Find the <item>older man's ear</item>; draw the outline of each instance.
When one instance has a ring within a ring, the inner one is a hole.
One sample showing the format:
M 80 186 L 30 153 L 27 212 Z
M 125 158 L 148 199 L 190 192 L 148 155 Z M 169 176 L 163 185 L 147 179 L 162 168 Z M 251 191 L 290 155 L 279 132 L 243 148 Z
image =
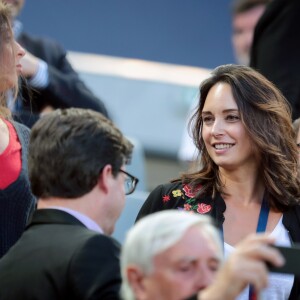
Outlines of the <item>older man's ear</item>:
M 144 273 L 140 270 L 140 268 L 134 265 L 131 265 L 126 268 L 127 278 L 132 289 L 135 295 L 137 300 L 146 300 L 147 298 L 147 294 L 144 281 L 145 277 Z

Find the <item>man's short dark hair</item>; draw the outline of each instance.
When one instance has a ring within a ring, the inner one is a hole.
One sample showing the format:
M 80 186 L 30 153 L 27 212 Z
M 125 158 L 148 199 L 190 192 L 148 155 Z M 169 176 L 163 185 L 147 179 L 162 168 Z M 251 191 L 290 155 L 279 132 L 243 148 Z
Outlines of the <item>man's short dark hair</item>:
M 28 163 L 29 175 L 33 194 L 38 197 L 45 198 L 51 197 L 74 198 L 79 197 L 91 191 L 96 185 L 102 169 L 108 164 L 112 166 L 114 177 L 118 174 L 119 170 L 123 164 L 128 162 L 131 156 L 133 145 L 128 141 L 114 124 L 100 113 L 90 110 L 84 109 L 72 108 L 68 109 L 57 110 L 48 114 L 43 117 L 33 126 L 30 139 Z
M 233 0 L 231 4 L 231 9 L 232 15 L 235 15 L 246 12 L 249 10 L 261 5 L 265 5 L 265 6 L 273 0 Z

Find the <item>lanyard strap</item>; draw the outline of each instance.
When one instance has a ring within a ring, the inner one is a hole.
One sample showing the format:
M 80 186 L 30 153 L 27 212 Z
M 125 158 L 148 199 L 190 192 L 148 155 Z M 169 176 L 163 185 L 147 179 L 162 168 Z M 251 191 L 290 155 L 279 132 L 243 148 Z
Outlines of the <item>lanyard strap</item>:
M 265 232 L 266 230 L 268 220 L 269 212 L 269 207 L 267 202 L 265 198 L 266 197 L 264 197 L 262 202 L 259 217 L 256 232 L 258 233 Z
M 269 212 L 270 210 L 267 202 L 265 197 L 264 195 L 263 200 L 261 206 L 258 222 L 256 230 L 257 233 L 261 233 L 266 231 L 267 224 L 268 220 Z M 250 285 L 249 290 L 249 300 L 256 300 L 257 298 L 257 296 L 253 288 L 254 287 Z M 222 225 L 221 232 L 223 240 L 223 245 L 224 243 L 224 236 L 223 227 Z
M 265 232 L 266 230 L 268 220 L 269 212 L 269 207 L 265 198 L 266 197 L 264 197 L 262 202 L 259 217 L 256 232 L 259 233 Z M 257 300 L 257 294 L 256 294 L 252 285 L 250 285 L 249 288 L 249 300 Z

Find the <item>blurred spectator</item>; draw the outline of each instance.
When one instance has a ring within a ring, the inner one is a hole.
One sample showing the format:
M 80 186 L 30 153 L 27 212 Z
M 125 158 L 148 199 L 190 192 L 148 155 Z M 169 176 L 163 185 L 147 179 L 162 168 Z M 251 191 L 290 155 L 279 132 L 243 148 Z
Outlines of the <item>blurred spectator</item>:
M 244 65 L 249 65 L 250 61 L 250 53 L 252 45 L 254 30 L 257 23 L 260 18 L 264 12 L 268 3 L 272 0 L 233 0 L 231 4 L 232 24 L 232 43 L 237 63 Z
M 250 66 L 256 69 L 260 72 L 276 85 L 291 104 L 293 120 L 300 117 L 300 57 L 299 53 L 300 45 L 300 0 L 273 0 L 270 4 L 258 23 L 254 35 Z
M 72 67 L 67 59 L 65 50 L 55 41 L 45 38 L 40 38 L 31 36 L 23 30 L 23 24 L 16 19 L 23 7 L 25 0 L 4 0 L 12 6 L 13 27 L 16 40 L 25 48 L 26 54 L 22 60 L 23 69 L 22 74 L 27 80 L 22 82 L 17 104 L 11 103 L 9 105 L 14 114 L 14 118 L 30 127 L 39 118 L 39 114 L 58 108 L 79 107 L 92 109 L 102 113 L 107 116 L 107 111 L 102 101 L 95 96 L 86 86 Z
M 169 300 L 182 300 L 197 294 L 201 290 L 201 299 L 234 299 L 243 289 L 249 283 L 253 284 L 258 292 L 267 285 L 267 272 L 264 261 L 269 261 L 277 265 L 282 263 L 282 257 L 267 245 L 275 241 L 266 236 L 252 236 L 238 245 L 236 251 L 223 266 L 222 257 L 223 250 L 219 233 L 212 224 L 207 216 L 192 214 L 185 212 L 172 210 L 155 213 L 139 221 L 128 233 L 121 255 L 122 293 L 124 300 L 148 300 L 152 299 Z

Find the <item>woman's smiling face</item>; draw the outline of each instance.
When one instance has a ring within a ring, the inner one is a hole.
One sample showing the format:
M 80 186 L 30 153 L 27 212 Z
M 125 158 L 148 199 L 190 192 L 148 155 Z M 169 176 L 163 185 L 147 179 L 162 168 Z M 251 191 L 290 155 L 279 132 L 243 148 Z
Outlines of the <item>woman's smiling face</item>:
M 220 167 L 227 169 L 234 169 L 245 165 L 258 163 L 255 154 L 253 143 L 242 122 L 238 107 L 232 93 L 232 90 L 229 84 L 223 82 L 219 82 L 212 86 L 206 98 L 202 113 L 203 124 L 202 131 L 202 137 L 209 155 L 214 162 Z

